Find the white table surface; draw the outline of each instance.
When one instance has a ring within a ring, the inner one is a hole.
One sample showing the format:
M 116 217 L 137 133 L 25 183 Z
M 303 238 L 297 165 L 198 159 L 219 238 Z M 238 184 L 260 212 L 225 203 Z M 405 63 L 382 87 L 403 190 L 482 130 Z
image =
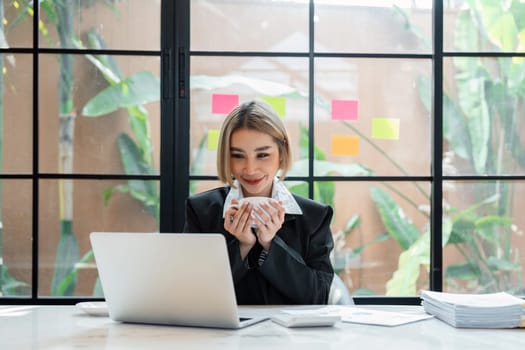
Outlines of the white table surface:
M 183 349 L 262 349 L 266 350 L 281 349 L 291 350 L 298 349 L 342 349 L 346 350 L 363 349 L 401 350 L 424 349 L 459 349 L 463 350 L 494 349 L 525 349 L 525 329 L 456 329 L 436 319 L 426 320 L 394 327 L 390 327 L 345 323 L 339 322 L 333 327 L 293 329 L 283 327 L 268 320 L 239 330 L 228 330 L 170 326 L 141 325 L 112 322 L 108 317 L 90 316 L 74 306 L 16 306 L 0 306 L 0 349 Z M 420 306 L 363 306 L 361 307 L 402 312 L 423 312 Z M 264 307 L 250 308 L 242 307 L 241 312 L 254 312 L 260 314 L 272 314 L 277 307 Z

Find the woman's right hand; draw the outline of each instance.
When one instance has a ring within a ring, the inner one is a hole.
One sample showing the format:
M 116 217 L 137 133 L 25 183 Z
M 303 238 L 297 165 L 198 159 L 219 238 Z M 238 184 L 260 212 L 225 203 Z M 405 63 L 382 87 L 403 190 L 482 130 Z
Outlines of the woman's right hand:
M 237 200 L 233 199 L 230 208 L 226 211 L 225 215 L 224 228 L 239 240 L 242 260 L 244 260 L 248 253 L 255 244 L 257 239 L 251 230 L 251 213 L 253 209 L 252 204 L 245 202 L 239 208 Z

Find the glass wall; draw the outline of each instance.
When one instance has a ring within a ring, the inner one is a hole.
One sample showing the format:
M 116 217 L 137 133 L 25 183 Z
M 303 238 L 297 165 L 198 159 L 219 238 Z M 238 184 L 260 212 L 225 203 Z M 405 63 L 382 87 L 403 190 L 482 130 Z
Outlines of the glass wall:
M 336 271 L 354 297 L 376 296 L 415 299 L 421 289 L 437 288 L 452 292 L 481 292 L 505 291 L 524 296 L 523 278 L 525 251 L 522 191 L 525 180 L 525 34 L 525 5 L 523 1 L 405 0 L 199 0 L 170 2 L 159 0 L 1 1 L 0 99 L 0 297 L 29 299 L 56 297 L 92 298 L 102 296 L 89 241 L 91 231 L 172 231 L 184 221 L 184 211 L 159 205 L 161 192 L 165 203 L 182 204 L 186 196 L 219 186 L 215 166 L 219 127 L 231 109 L 246 100 L 260 99 L 269 103 L 282 118 L 291 135 L 294 164 L 284 184 L 293 192 L 333 206 L 332 232 L 336 245 L 331 258 Z M 180 95 L 178 80 L 190 76 L 189 89 Z M 165 166 L 187 158 L 183 167 Z
M 128 231 L 149 232 L 159 230 L 160 141 L 160 1 L 127 0 L 123 1 L 69 1 L 47 0 L 39 2 L 39 11 L 33 8 L 35 1 L 0 2 L 3 15 L 1 60 L 2 68 L 0 119 L 2 137 L 0 167 L 1 186 L 0 247 L 0 297 L 90 297 L 102 295 L 88 235 L 94 231 Z M 38 36 L 32 31 L 38 25 Z
M 249 3 L 224 1 L 191 1 L 190 38 L 191 93 L 190 134 L 191 176 L 195 181 L 194 191 L 212 187 L 207 176 L 216 175 L 215 164 L 218 132 L 224 116 L 239 103 L 251 99 L 262 99 L 269 103 L 283 119 L 291 135 L 294 163 L 286 182 L 290 190 L 333 206 L 335 210 L 332 231 L 337 242 L 332 262 L 353 295 L 371 295 L 413 296 L 420 288 L 429 288 L 428 270 L 430 246 L 429 223 L 432 119 L 421 98 L 420 91 L 429 92 L 432 69 L 430 37 L 432 18 L 431 0 L 407 6 L 395 1 L 384 1 L 375 7 L 356 1 L 313 1 L 311 10 L 309 1 L 257 1 Z M 416 263 L 417 274 L 410 285 L 403 285 L 401 274 L 413 273 L 414 269 L 399 263 L 400 257 L 416 244 L 421 245 L 421 257 Z M 418 32 L 409 28 L 421 26 Z
M 442 274 L 444 290 L 477 292 L 503 290 L 523 294 L 522 273 L 523 243 L 521 237 L 522 218 L 512 213 L 522 210 L 515 194 L 524 178 L 523 105 L 523 57 L 514 55 L 525 47 L 522 32 L 524 5 L 520 2 L 466 1 L 263 1 L 200 0 L 190 2 L 190 55 L 191 77 L 190 132 L 191 191 L 196 192 L 219 185 L 214 178 L 218 130 L 225 115 L 238 104 L 250 99 L 261 99 L 269 102 L 283 119 L 291 135 L 295 161 L 286 183 L 292 191 L 331 205 L 336 209 L 331 228 L 337 245 L 331 261 L 353 295 L 414 296 L 431 287 L 431 251 L 441 249 L 430 245 L 432 235 L 441 235 L 443 243 L 443 266 L 433 266 Z M 443 6 L 443 25 L 432 23 L 441 12 L 434 12 L 433 5 Z M 433 217 L 439 198 L 443 199 L 442 218 Z M 443 232 L 430 232 L 434 220 L 439 220 Z M 442 109 L 435 109 L 436 96 L 442 96 Z M 443 50 L 433 42 L 443 36 Z M 442 95 L 433 92 L 437 85 L 443 87 Z M 433 169 L 438 161 L 443 172 Z

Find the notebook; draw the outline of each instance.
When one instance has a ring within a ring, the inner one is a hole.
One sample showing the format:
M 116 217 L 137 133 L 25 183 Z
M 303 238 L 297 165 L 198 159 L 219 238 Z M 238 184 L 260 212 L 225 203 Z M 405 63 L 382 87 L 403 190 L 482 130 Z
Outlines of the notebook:
M 224 235 L 215 233 L 197 234 L 121 233 L 113 232 L 92 232 L 90 238 L 110 318 L 115 321 L 140 323 L 221 328 L 242 328 L 264 320 L 269 317 L 252 317 L 240 318 L 237 305 Z

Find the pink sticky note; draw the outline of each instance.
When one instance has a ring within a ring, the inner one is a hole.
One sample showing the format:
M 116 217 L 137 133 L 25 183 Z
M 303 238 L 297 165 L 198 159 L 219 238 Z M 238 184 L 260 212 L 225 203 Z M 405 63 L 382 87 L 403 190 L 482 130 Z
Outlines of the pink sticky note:
M 332 100 L 331 107 L 331 116 L 332 120 L 358 120 L 358 100 Z
M 212 114 L 227 114 L 231 112 L 231 110 L 239 105 L 239 95 L 235 94 L 212 94 Z

